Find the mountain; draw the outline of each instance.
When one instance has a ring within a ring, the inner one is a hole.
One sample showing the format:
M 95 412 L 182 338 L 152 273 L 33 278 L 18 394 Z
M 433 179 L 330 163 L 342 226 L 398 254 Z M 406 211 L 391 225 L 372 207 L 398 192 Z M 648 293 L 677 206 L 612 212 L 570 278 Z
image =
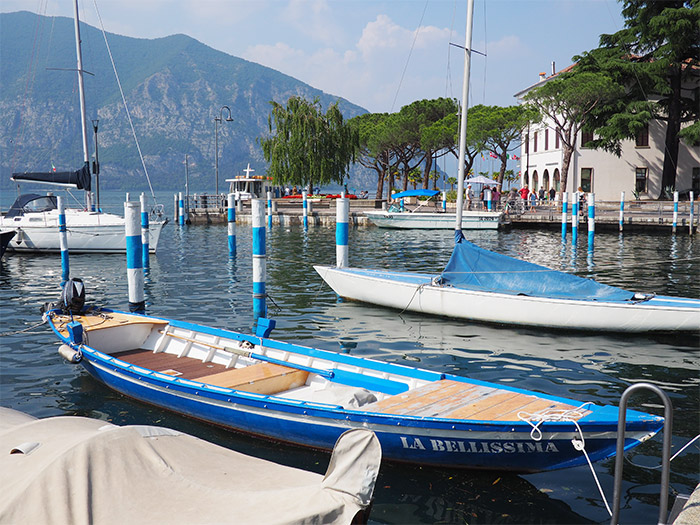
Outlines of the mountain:
M 188 36 L 179 34 L 157 39 L 138 39 L 108 33 L 107 37 L 148 172 L 154 187 L 160 190 L 183 190 L 185 179 L 185 155 L 188 155 L 190 190 L 213 192 L 215 183 L 215 117 L 229 117 L 223 105 L 230 107 L 233 122 L 222 121 L 218 127 L 219 191 L 227 191 L 224 179 L 241 173 L 249 162 L 259 175 L 265 172 L 265 163 L 257 139 L 267 133 L 271 100 L 284 104 L 290 96 L 296 95 L 311 99 L 318 97 L 324 108 L 337 101 L 346 119 L 367 112 L 363 108 L 319 90 L 280 72 L 213 49 Z M 75 170 L 83 164 L 73 20 L 65 17 L 45 17 L 28 12 L 0 13 L 0 187 L 9 188 L 11 173 L 24 171 Z M 98 119 L 98 149 L 101 168 L 100 182 L 103 189 L 141 190 L 148 186 L 103 37 L 98 29 L 81 23 L 83 68 L 92 74 L 84 76 L 88 120 Z M 89 125 L 89 150 L 94 153 L 94 132 Z

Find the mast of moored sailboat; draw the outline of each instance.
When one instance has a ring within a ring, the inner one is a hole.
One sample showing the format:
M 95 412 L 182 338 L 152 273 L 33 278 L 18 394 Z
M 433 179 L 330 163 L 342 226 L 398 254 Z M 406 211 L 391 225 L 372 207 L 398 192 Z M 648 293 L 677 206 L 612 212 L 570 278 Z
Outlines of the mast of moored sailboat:
M 470 67 L 472 36 L 474 1 L 468 0 L 467 11 L 466 33 L 464 50 L 465 54 L 460 125 L 458 169 L 458 184 L 456 208 L 455 235 L 456 240 L 461 239 L 462 213 L 463 209 L 465 169 L 467 116 L 470 72 Z
M 88 139 L 87 122 L 85 98 L 83 72 L 79 19 L 78 0 L 74 0 L 74 12 L 75 34 L 77 61 L 78 84 L 81 116 L 81 123 L 82 141 L 84 156 L 84 166 L 89 170 L 89 158 Z M 86 190 L 86 205 L 89 210 L 90 204 L 90 192 Z

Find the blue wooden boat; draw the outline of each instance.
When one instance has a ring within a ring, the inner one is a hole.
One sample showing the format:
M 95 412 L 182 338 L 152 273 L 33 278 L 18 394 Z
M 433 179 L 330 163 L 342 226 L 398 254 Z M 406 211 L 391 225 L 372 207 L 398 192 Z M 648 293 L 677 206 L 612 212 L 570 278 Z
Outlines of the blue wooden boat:
M 267 338 L 267 334 L 249 335 L 185 322 L 91 307 L 73 315 L 50 309 L 44 316 L 63 343 L 59 352 L 71 362 L 80 362 L 93 377 L 122 394 L 206 422 L 279 441 L 329 450 L 345 430 L 364 427 L 377 433 L 385 460 L 429 465 L 525 472 L 543 471 L 586 464 L 583 448 L 593 462 L 615 454 L 619 410 L 612 406 L 600 406 L 452 375 L 321 350 Z M 625 447 L 630 448 L 652 437 L 662 426 L 664 418 L 628 410 Z

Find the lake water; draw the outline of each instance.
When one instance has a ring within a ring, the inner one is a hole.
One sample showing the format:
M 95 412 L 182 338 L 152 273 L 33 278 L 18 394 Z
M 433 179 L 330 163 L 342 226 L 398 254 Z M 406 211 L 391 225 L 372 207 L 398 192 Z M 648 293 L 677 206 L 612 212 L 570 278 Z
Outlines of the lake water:
M 624 389 L 633 382 L 652 381 L 668 392 L 674 404 L 673 445 L 675 451 L 698 433 L 700 418 L 700 337 L 579 334 L 502 326 L 485 326 L 462 321 L 423 316 L 339 301 L 313 270 L 312 264 L 335 262 L 334 228 L 317 226 L 305 231 L 300 227 L 275 227 L 267 232 L 269 315 L 278 322 L 272 337 L 321 348 L 504 383 L 586 402 L 617 404 Z M 171 427 L 246 453 L 318 472 L 325 471 L 329 455 L 271 443 L 217 429 L 120 396 L 93 380 L 81 367 L 67 364 L 58 356 L 56 339 L 40 321 L 39 306 L 59 298 L 60 256 L 11 255 L 0 262 L 0 402 L 35 416 L 82 415 L 122 424 L 153 424 Z M 383 465 L 375 492 L 372 523 L 606 523 L 609 518 L 588 467 L 528 475 Z M 251 227 L 238 225 L 238 256 L 228 259 L 226 225 L 180 227 L 170 223 L 163 231 L 157 255 L 152 257 L 146 283 L 147 313 L 249 332 L 252 324 Z M 585 235 L 575 250 L 556 233 L 533 230 L 510 230 L 501 232 L 466 232 L 467 238 L 486 248 L 625 288 L 662 294 L 700 297 L 700 239 L 683 234 L 597 234 L 594 254 L 587 253 Z M 450 256 L 453 232 L 399 232 L 368 228 L 350 229 L 350 265 L 438 272 Z M 651 523 L 657 518 L 660 471 L 653 469 L 661 455 L 660 435 L 626 454 L 635 464 L 625 463 L 622 523 Z M 85 280 L 89 302 L 127 310 L 126 267 L 124 255 L 72 255 L 71 275 Z M 672 463 L 671 486 L 673 493 L 690 493 L 698 481 L 699 448 L 697 441 Z M 662 416 L 663 410 L 653 394 L 641 393 L 632 398 L 630 406 Z M 611 503 L 613 459 L 595 464 L 595 471 Z M 172 215 L 172 194 L 163 200 Z M 122 194 L 102 195 L 116 203 Z

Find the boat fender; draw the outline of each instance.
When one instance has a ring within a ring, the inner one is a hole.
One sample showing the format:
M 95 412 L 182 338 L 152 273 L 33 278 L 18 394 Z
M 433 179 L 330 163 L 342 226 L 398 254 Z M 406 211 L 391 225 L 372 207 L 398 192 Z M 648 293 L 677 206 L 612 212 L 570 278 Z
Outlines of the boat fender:
M 65 360 L 72 364 L 78 364 L 82 359 L 82 353 L 79 351 L 74 349 L 68 345 L 63 344 L 59 347 L 58 352 Z

